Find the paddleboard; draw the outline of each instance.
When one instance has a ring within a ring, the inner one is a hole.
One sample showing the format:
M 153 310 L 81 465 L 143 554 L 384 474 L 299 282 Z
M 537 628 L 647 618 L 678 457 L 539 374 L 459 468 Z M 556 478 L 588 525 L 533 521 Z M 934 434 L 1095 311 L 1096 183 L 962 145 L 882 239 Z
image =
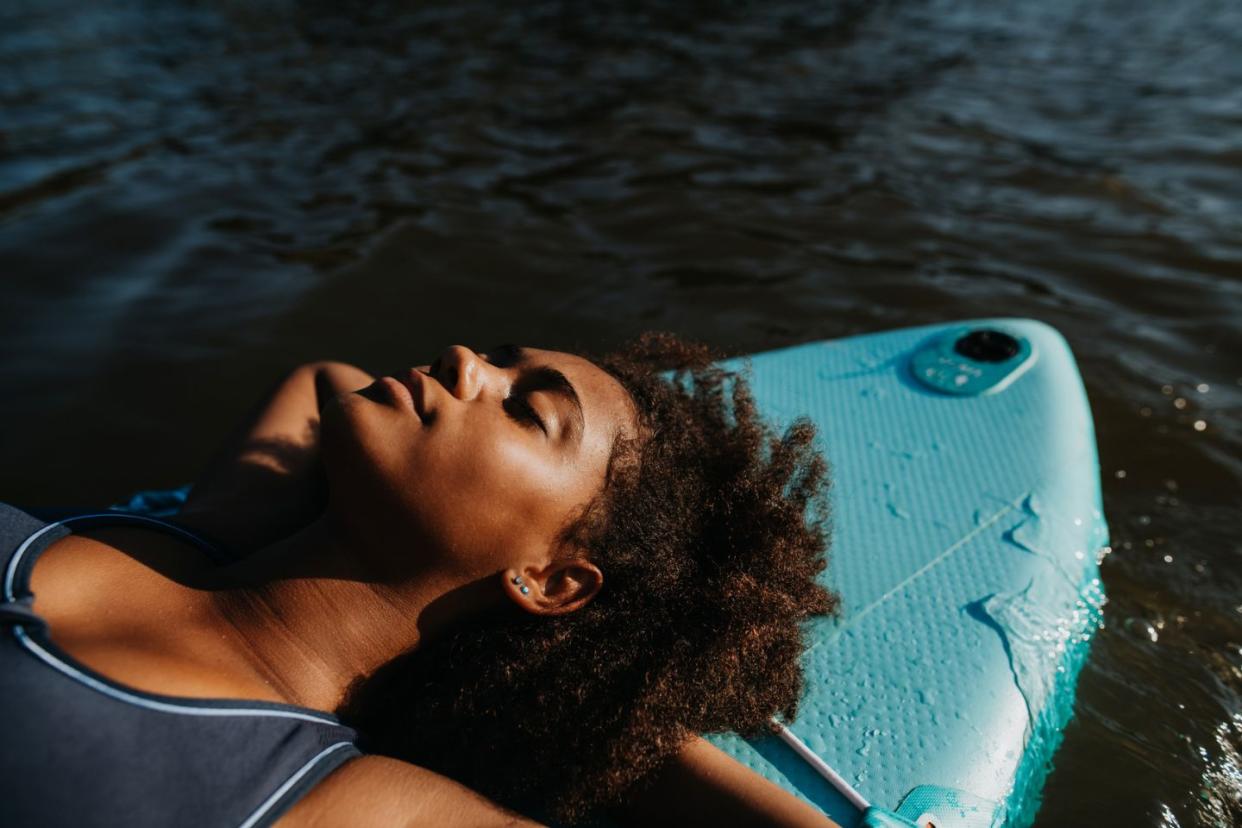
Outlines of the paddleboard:
M 749 767 L 820 807 L 844 827 L 885 824 L 882 813 L 864 818 L 869 803 L 920 825 L 954 828 L 1031 824 L 1045 775 L 1071 713 L 1076 678 L 1099 620 L 1103 597 L 1097 568 L 1108 534 L 1101 507 L 1098 460 L 1087 398 L 1068 345 L 1053 328 L 1031 319 L 987 319 L 908 329 L 799 346 L 730 362 L 731 368 L 748 368 L 760 410 L 779 424 L 803 415 L 814 421 L 832 467 L 833 542 L 826 582 L 843 596 L 840 617 L 814 622 L 805 659 L 806 685 L 798 716 L 776 735 L 747 741 L 734 735 L 711 736 L 713 742 Z

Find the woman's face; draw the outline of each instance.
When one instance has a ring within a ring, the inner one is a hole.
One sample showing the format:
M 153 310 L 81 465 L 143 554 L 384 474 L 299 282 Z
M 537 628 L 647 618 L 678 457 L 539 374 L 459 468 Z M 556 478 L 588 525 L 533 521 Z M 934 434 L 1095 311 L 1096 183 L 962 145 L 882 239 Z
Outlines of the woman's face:
M 618 381 L 589 361 L 567 353 L 503 346 L 481 353 L 453 345 L 429 366 L 414 367 L 340 398 L 323 412 L 324 452 L 335 510 L 349 515 L 354 527 L 404 554 L 419 556 L 413 563 L 465 581 L 555 558 L 555 543 L 562 529 L 600 492 L 615 439 L 635 433 L 633 402 Z

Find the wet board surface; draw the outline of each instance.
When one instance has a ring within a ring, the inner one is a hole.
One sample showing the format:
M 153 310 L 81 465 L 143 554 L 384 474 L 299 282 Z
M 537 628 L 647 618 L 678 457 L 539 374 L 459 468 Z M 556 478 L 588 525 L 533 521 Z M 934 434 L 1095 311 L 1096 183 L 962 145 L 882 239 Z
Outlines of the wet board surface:
M 1027 825 L 1034 815 L 1046 770 L 1072 708 L 1075 679 L 1099 616 L 1098 552 L 1108 540 L 1101 509 L 1097 453 L 1086 395 L 1066 342 L 1051 327 L 1029 320 L 993 319 L 917 328 L 807 345 L 751 357 L 753 390 L 765 415 L 782 425 L 801 415 L 813 419 L 832 467 L 833 546 L 826 581 L 843 596 L 841 615 L 814 623 L 806 660 L 806 688 L 797 720 L 788 728 L 873 804 L 893 810 L 918 786 L 939 786 L 982 801 L 974 808 L 940 815 L 937 825 Z M 819 806 L 846 828 L 858 823 L 862 814 L 787 745 L 774 737 L 749 741 L 730 735 L 711 738 L 736 759 Z M 1001 332 L 1030 347 L 1021 368 L 982 395 L 960 387 L 996 379 L 997 365 L 983 364 L 961 381 L 943 347 L 964 335 L 985 330 Z M 914 374 L 948 364 L 948 390 L 932 388 Z

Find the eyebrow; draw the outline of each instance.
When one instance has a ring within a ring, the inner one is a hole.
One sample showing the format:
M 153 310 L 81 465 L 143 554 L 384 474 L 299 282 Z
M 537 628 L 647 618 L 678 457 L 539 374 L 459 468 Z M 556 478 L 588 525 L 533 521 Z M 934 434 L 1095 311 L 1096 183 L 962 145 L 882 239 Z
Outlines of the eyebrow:
M 523 393 L 542 391 L 551 393 L 561 397 L 570 405 L 570 420 L 574 439 L 579 443 L 585 428 L 585 419 L 582 405 L 578 394 L 574 386 L 562 372 L 549 366 L 541 365 L 524 370 L 514 385 Z M 529 361 L 529 352 L 524 348 L 510 344 L 502 344 L 487 351 L 490 360 L 499 367 L 507 367 Z

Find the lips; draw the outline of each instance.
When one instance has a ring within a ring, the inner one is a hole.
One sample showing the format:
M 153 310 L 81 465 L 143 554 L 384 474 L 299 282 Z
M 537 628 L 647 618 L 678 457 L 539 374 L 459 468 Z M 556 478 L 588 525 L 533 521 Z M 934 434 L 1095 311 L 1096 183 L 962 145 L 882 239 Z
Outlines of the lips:
M 359 393 L 376 402 L 383 403 L 394 403 L 413 412 L 417 413 L 410 390 L 405 384 L 391 376 L 381 376 L 371 388 L 365 389 Z
M 429 420 L 426 402 L 426 375 L 415 369 L 411 369 L 402 376 L 396 378 L 397 383 L 406 394 L 410 405 L 412 409 L 424 423 Z
M 398 376 L 380 376 L 372 385 L 360 390 L 356 393 L 374 402 L 385 405 L 394 405 L 418 416 L 422 423 L 429 424 L 434 418 L 434 409 L 427 404 L 428 396 L 433 393 L 427 389 L 428 378 L 426 374 L 416 369 L 411 370 Z

